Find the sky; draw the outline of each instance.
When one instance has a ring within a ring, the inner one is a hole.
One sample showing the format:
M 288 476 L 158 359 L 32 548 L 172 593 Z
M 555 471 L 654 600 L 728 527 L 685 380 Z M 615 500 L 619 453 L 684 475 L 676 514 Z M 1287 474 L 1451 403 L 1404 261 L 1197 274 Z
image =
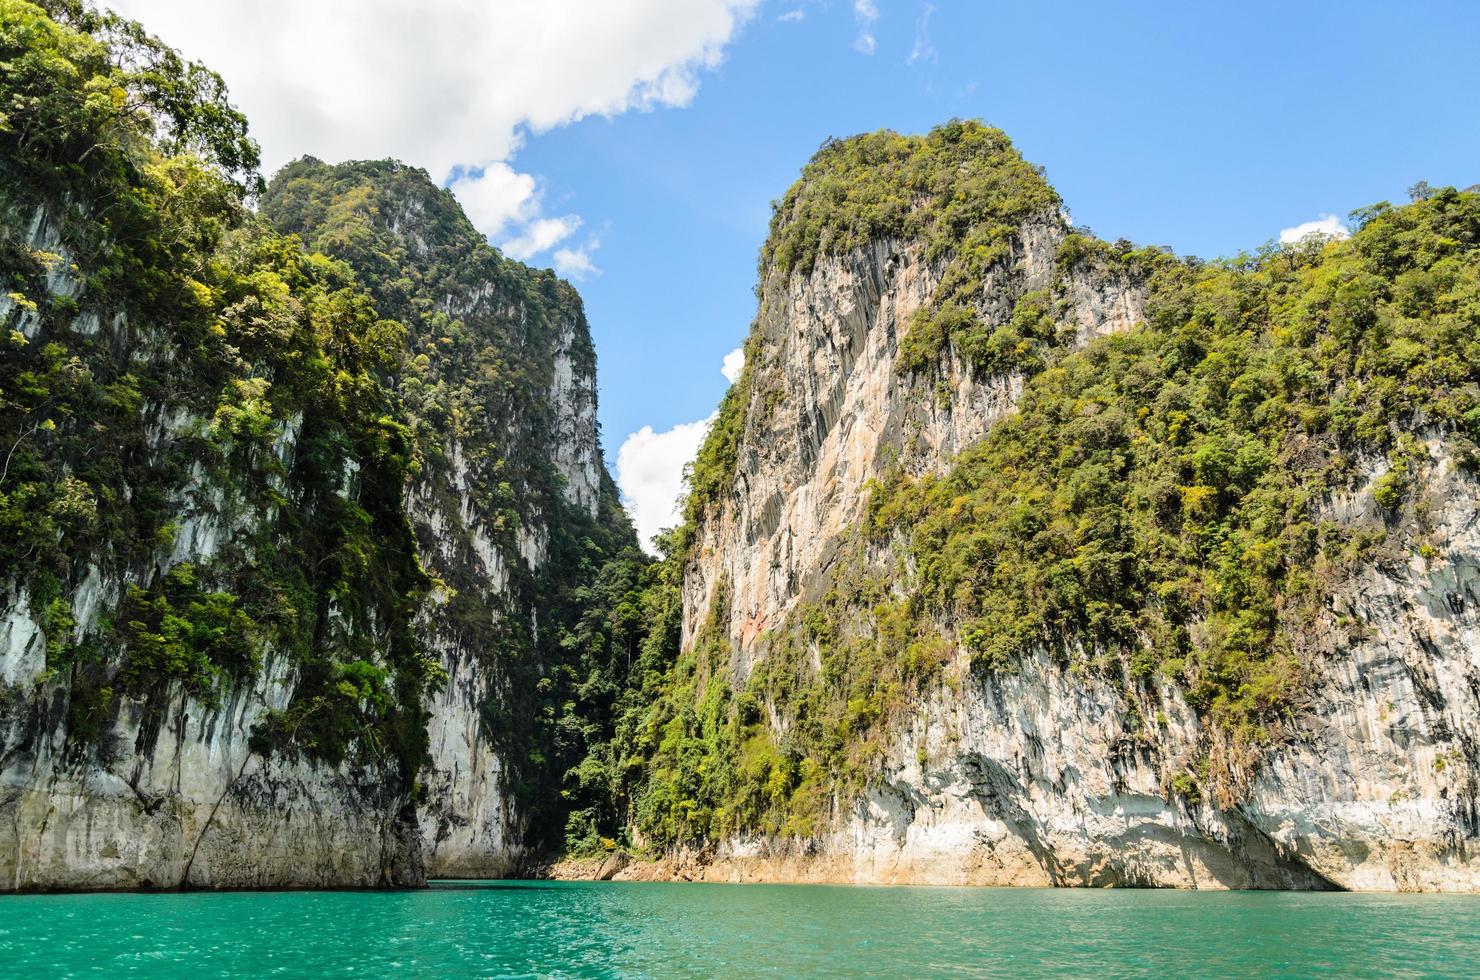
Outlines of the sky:
M 755 267 L 771 208 L 823 140 L 884 127 L 918 133 L 952 117 L 980 118 L 1007 131 L 1027 158 L 1044 166 L 1076 221 L 1099 234 L 1213 258 L 1314 231 L 1341 235 L 1348 212 L 1379 200 L 1402 201 L 1413 182 L 1465 186 L 1479 182 L 1480 2 L 1141 2 L 933 0 L 115 0 L 111 5 L 221 73 L 250 119 L 268 171 L 307 152 L 329 160 L 399 156 L 452 188 L 477 226 L 509 255 L 571 278 L 584 298 L 597 349 L 603 444 L 643 538 L 672 522 L 682 469 L 740 364 L 738 349 L 755 314 Z

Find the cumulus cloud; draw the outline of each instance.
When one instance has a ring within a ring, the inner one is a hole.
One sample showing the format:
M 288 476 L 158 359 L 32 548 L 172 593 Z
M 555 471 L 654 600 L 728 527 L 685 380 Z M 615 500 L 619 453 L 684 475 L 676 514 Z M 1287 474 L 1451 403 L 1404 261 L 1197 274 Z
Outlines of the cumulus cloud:
M 805 19 L 805 10 L 801 8 L 797 8 L 786 12 L 778 16 L 777 20 L 782 22 L 793 23 L 800 22 Z
M 720 371 L 732 385 L 737 382 L 744 367 L 745 358 L 743 346 L 731 351 L 724 356 Z
M 676 525 L 681 511 L 681 495 L 684 489 L 683 470 L 696 454 L 716 416 L 712 413 L 708 418 L 678 425 L 664 432 L 655 432 L 651 426 L 645 426 L 628 436 L 618 451 L 616 470 L 624 504 L 632 518 L 643 547 L 653 554 L 652 539 L 661 529 Z
M 855 49 L 864 54 L 872 55 L 876 49 L 876 39 L 873 32 L 873 25 L 878 20 L 879 14 L 878 9 L 872 0 L 854 0 L 853 8 L 858 27 L 858 32 L 854 45 Z
M 662 529 L 677 525 L 681 512 L 684 492 L 684 469 L 693 460 L 718 412 L 703 419 L 678 425 L 659 433 L 648 425 L 629 435 L 617 452 L 616 477 L 624 503 L 633 520 L 643 547 L 653 554 L 652 539 Z M 744 366 L 744 347 L 734 349 L 724 356 L 719 370 L 732 385 L 737 381 Z
M 190 57 L 202 60 L 224 75 L 236 103 L 249 115 L 269 172 L 298 155 L 311 154 L 329 160 L 396 157 L 427 169 L 436 181 L 450 180 L 479 229 L 525 249 L 558 245 L 557 227 L 574 228 L 570 217 L 545 216 L 535 178 L 508 166 L 524 137 L 590 116 L 689 104 L 697 90 L 701 72 L 719 65 L 724 50 L 761 0 L 425 0 L 416 4 L 389 0 L 107 0 L 107 5 L 136 20 Z
M 592 238 L 578 248 L 562 248 L 555 251 L 553 256 L 555 269 L 561 275 L 570 279 L 581 280 L 600 272 L 591 258 L 591 252 L 599 247 L 599 240 Z
M 1313 234 L 1340 239 L 1349 237 L 1351 230 L 1334 215 L 1324 214 L 1316 220 L 1305 222 L 1289 228 L 1282 229 L 1279 234 L 1279 243 L 1286 244 L 1298 242 Z
M 547 250 L 567 238 L 579 228 L 582 220 L 574 214 L 561 217 L 535 219 L 526 224 L 518 235 L 501 243 L 504 252 L 513 258 L 522 261 Z
M 479 229 L 491 236 L 496 234 L 511 222 L 524 222 L 534 217 L 539 206 L 535 180 L 531 175 L 516 172 L 507 163 L 495 162 L 478 171 L 458 173 L 449 184 L 468 216 Z

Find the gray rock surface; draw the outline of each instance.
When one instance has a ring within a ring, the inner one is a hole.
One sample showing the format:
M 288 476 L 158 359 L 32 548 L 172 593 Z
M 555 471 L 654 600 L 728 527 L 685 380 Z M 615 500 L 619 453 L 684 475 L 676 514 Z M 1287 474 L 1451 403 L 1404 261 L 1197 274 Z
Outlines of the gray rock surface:
M 841 802 L 829 831 L 813 840 L 738 839 L 724 842 L 697 873 L 704 877 L 895 882 L 1480 890 L 1480 841 L 1476 775 L 1480 765 L 1480 484 L 1456 468 L 1441 439 L 1431 438 L 1422 474 L 1435 557 L 1402 556 L 1364 569 L 1331 591 L 1310 699 L 1293 723 L 1293 734 L 1256 761 L 1237 757 L 1168 686 L 1135 703 L 1107 680 L 1041 656 L 986 681 L 972 676 L 963 650 L 945 681 L 898 726 L 882 777 L 862 798 Z M 1021 377 L 979 378 L 947 352 L 928 383 L 896 372 L 900 334 L 942 274 L 908 244 L 880 242 L 847 255 L 822 258 L 810 274 L 763 277 L 750 400 L 733 491 L 699 531 L 697 550 L 684 583 L 684 639 L 692 644 L 723 582 L 736 686 L 742 686 L 771 629 L 799 602 L 820 593 L 866 502 L 866 483 L 895 461 L 911 473 L 938 472 L 1014 407 Z M 1068 229 L 1050 219 L 1023 226 L 1014 264 L 987 284 L 978 313 L 1001 322 L 1024 291 L 1054 287 L 1080 340 L 1128 328 L 1140 318 L 1145 296 L 1134 286 L 1097 270 L 1077 270 L 1055 286 L 1054 256 Z M 1241 793 L 1192 802 L 1170 786 L 1202 752 Z M 1380 526 L 1370 487 L 1385 464 L 1373 461 L 1365 490 L 1329 504 L 1330 520 Z M 695 863 L 672 858 L 678 876 L 695 876 Z M 918 388 L 938 381 L 948 398 Z

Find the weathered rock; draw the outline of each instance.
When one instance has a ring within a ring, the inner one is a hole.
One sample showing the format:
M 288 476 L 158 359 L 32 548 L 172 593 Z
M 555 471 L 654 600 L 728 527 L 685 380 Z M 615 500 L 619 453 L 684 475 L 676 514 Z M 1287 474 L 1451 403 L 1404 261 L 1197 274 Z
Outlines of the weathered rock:
M 368 887 L 421 884 L 424 880 L 417 841 L 390 773 L 351 766 L 332 767 L 258 756 L 249 747 L 252 726 L 267 709 L 285 705 L 294 681 L 281 661 L 267 664 L 254 684 L 234 689 L 219 708 L 209 708 L 180 693 L 156 711 L 134 701 L 126 705 L 96 755 L 66 740 L 64 688 L 58 681 L 7 691 L 0 715 L 5 747 L 0 786 L 0 888 L 23 891 L 133 888 Z
M 1155 720 L 1106 679 L 1040 655 L 985 680 L 968 669 L 963 651 L 949 678 L 897 725 L 881 776 L 860 799 L 842 801 L 827 830 L 811 840 L 752 838 L 724 841 L 714 853 L 675 855 L 629 874 L 679 877 L 1012 885 L 1160 885 L 1184 887 L 1475 890 L 1480 887 L 1476 773 L 1480 766 L 1480 654 L 1476 602 L 1480 586 L 1480 488 L 1432 438 L 1422 483 L 1437 556 L 1368 568 L 1334 588 L 1310 697 L 1288 734 L 1259 761 L 1239 798 L 1187 800 L 1169 787 L 1209 736 L 1174 686 L 1157 687 Z M 954 456 L 1014 408 L 1022 378 L 1011 375 L 982 379 L 947 355 L 927 383 L 896 371 L 900 335 L 911 313 L 927 300 L 942 273 L 908 243 L 882 241 L 848 254 L 821 258 L 809 274 L 765 276 L 751 350 L 753 383 L 733 488 L 698 530 L 696 553 L 684 581 L 684 641 L 693 643 L 722 584 L 737 689 L 790 609 L 824 590 L 866 502 L 866 482 L 896 463 L 911 473 L 944 472 Z M 1012 263 L 984 285 L 981 315 L 998 319 L 1027 290 L 1054 288 L 1081 341 L 1134 325 L 1145 298 L 1137 286 L 1091 268 L 1055 282 L 1054 256 L 1067 230 L 1052 218 L 1025 224 Z M 1382 523 L 1368 489 L 1330 505 L 1331 517 L 1349 524 Z M 919 386 L 939 382 L 949 396 L 937 399 Z
M 47 641 L 70 643 L 92 634 L 132 586 L 147 587 L 180 563 L 204 563 L 244 541 L 264 515 L 243 504 L 244 492 L 198 464 L 174 495 L 175 531 L 148 567 L 112 571 L 103 556 L 78 556 L 87 572 L 61 592 L 73 619 L 66 636 L 47 637 L 25 587 L 0 579 L 0 890 L 394 886 L 419 886 L 428 875 L 481 877 L 520 872 L 527 862 L 527 817 L 507 792 L 507 765 L 488 733 L 487 712 L 498 708 L 501 681 L 496 652 L 438 619 L 435 600 L 418 624 L 420 635 L 449 677 L 427 704 L 430 760 L 412 783 L 389 762 L 330 765 L 280 753 L 264 757 L 250 743 L 261 720 L 291 704 L 298 678 L 288 656 L 269 649 L 259 670 L 247 680 L 217 682 L 218 708 L 194 698 L 175 685 L 146 699 L 118 695 L 93 741 L 69 730 L 70 682 L 47 673 Z M 489 346 L 517 336 L 522 347 L 506 354 L 533 364 L 534 404 L 487 403 L 482 469 L 472 463 L 461 440 L 448 438 L 441 459 L 405 490 L 405 506 L 427 568 L 457 578 L 488 629 L 517 606 L 514 589 L 540 573 L 548 558 L 551 519 L 560 501 L 594 518 L 603 488 L 590 334 L 573 290 L 544 273 L 554 311 L 532 310 L 521 267 L 505 262 L 477 235 L 470 268 L 456 266 L 458 241 L 436 258 L 469 284 L 440 297 L 445 310 L 465 319 Z M 425 259 L 427 221 L 467 224 L 453 201 L 418 172 L 387 163 L 385 173 L 401 180 L 383 216 L 388 236 Z M 520 518 L 513 536 L 495 532 L 509 499 L 493 500 L 504 457 L 552 460 L 559 484 L 550 494 L 520 485 L 513 491 Z M 23 233 L 29 246 L 61 256 L 47 284 L 55 295 L 75 295 L 79 287 L 60 227 L 39 207 Z M 151 449 L 162 454 L 210 422 L 176 403 L 146 406 L 143 422 Z M 302 414 L 283 423 L 272 450 L 286 469 L 298 450 Z M 126 329 L 126 318 L 88 311 L 73 331 L 109 336 Z M 0 324 L 36 335 L 35 316 L 0 296 Z M 172 358 L 167 330 L 147 344 L 131 337 L 135 358 Z M 358 471 L 349 459 L 339 492 L 349 495 Z M 547 336 L 528 325 L 548 314 L 552 327 Z

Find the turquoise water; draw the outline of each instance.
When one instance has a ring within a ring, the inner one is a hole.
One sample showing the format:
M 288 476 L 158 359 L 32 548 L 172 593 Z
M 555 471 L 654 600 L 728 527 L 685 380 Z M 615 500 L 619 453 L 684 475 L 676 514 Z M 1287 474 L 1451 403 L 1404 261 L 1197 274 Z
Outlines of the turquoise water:
M 492 882 L 460 884 L 414 892 L 220 893 L 0 897 L 0 972 L 9 977 L 78 974 L 216 975 L 761 976 L 1473 976 L 1480 974 L 1480 897 L 1267 893 L 829 887 L 825 886 Z

